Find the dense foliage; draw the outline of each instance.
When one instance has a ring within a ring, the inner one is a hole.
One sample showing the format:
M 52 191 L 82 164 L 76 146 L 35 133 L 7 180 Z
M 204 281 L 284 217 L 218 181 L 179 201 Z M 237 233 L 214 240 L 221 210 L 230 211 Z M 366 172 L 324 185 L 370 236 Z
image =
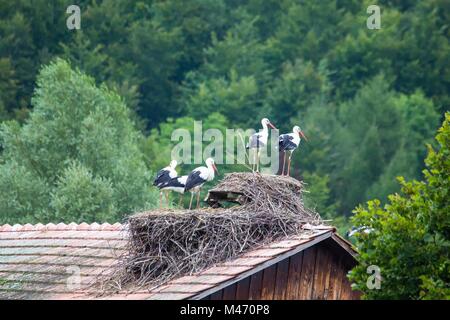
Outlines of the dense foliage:
M 150 189 L 151 176 L 145 164 L 143 155 L 139 148 L 139 143 L 143 138 L 130 119 L 130 112 L 118 95 L 104 87 L 97 87 L 92 78 L 72 69 L 66 61 L 58 60 L 42 69 L 37 81 L 37 87 L 32 103 L 34 107 L 29 119 L 21 126 L 15 121 L 4 122 L 0 129 L 0 141 L 3 148 L 2 161 L 0 165 L 0 218 L 2 223 L 62 221 L 69 222 L 118 221 L 126 213 L 145 208 L 154 203 L 155 195 Z
M 148 165 L 153 171 L 168 163 L 172 144 L 170 137 L 173 129 L 192 126 L 193 120 L 204 120 L 204 125 L 218 128 L 259 127 L 259 120 L 266 115 L 284 133 L 299 123 L 310 139 L 294 156 L 293 175 L 310 184 L 309 202 L 327 217 L 342 221 L 358 203 L 377 197 L 382 199 L 398 189 L 394 177 L 401 175 L 410 179 L 419 178 L 425 155 L 422 146 L 431 140 L 443 114 L 450 104 L 449 91 L 450 82 L 449 5 L 447 0 L 377 1 L 382 10 L 381 30 L 368 30 L 366 25 L 368 1 L 350 0 L 241 0 L 158 0 L 140 1 L 118 0 L 77 0 L 81 8 L 81 30 L 67 30 L 66 25 L 66 9 L 71 1 L 19 0 L 0 0 L 0 119 L 16 119 L 23 127 L 9 125 L 5 133 L 18 135 L 24 143 L 33 144 L 33 136 L 57 129 L 30 130 L 39 115 L 29 115 L 29 110 L 51 106 L 41 97 L 32 105 L 31 99 L 40 67 L 48 64 L 56 57 L 61 57 L 119 94 L 131 111 L 130 116 L 148 138 L 138 142 Z M 52 140 L 43 141 L 48 148 L 21 149 L 10 140 L 4 145 L 3 166 L 17 169 L 0 171 L 1 183 L 9 186 L 2 196 L 8 199 L 9 221 L 16 221 L 32 207 L 35 217 L 51 203 L 54 212 L 60 212 L 75 200 L 67 196 L 74 184 L 83 185 L 90 181 L 86 194 L 86 206 L 91 206 L 105 196 L 104 213 L 128 210 L 132 204 L 142 204 L 143 199 L 123 200 L 132 196 L 130 189 L 118 199 L 106 196 L 111 188 L 119 192 L 124 187 L 114 185 L 127 173 L 125 167 L 118 172 L 105 164 L 108 174 L 99 172 L 101 158 L 90 160 L 72 150 L 73 142 L 66 142 L 72 156 L 64 157 L 66 150 Z M 102 145 L 104 154 L 125 152 L 115 139 L 110 146 L 108 138 Z M 22 165 L 23 157 L 38 161 L 40 174 Z M 99 127 L 108 120 L 93 119 L 98 135 L 110 136 Z M 95 115 L 71 115 L 88 125 L 88 119 Z M 27 198 L 10 193 L 20 186 Z M 81 203 L 70 209 L 77 213 L 85 204 Z M 92 147 L 98 141 L 86 141 L 84 147 Z M 61 139 L 72 139 L 61 129 Z M 74 170 L 79 171 L 78 181 L 74 181 Z M 63 95 L 70 95 L 71 87 L 67 87 Z M 236 168 L 222 166 L 221 172 Z M 39 86 L 46 87 L 43 76 Z M 58 185 L 60 191 L 48 192 Z M 88 139 L 98 139 L 92 133 Z M 143 188 L 145 182 L 135 182 Z
M 436 137 L 439 147 L 435 149 L 428 145 L 428 155 L 425 161 L 424 180 L 407 182 L 403 178 L 399 178 L 402 188 L 401 192 L 389 196 L 389 202 L 384 208 L 378 200 L 369 201 L 367 208 L 361 206 L 355 211 L 356 215 L 352 219 L 357 226 L 364 226 L 374 230 L 369 233 L 361 232 L 357 233 L 357 244 L 360 250 L 360 263 L 351 273 L 351 279 L 356 282 L 355 288 L 362 291 L 366 298 L 397 299 L 450 299 L 450 138 L 450 113 L 446 113 L 446 118 Z M 381 276 L 381 289 L 369 289 L 366 285 L 367 275 L 366 268 L 370 265 L 376 265 L 380 268 Z

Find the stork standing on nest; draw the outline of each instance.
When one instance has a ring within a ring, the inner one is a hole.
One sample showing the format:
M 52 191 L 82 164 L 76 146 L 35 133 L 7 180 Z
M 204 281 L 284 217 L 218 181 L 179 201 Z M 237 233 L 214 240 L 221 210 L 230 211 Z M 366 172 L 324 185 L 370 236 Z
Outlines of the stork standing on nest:
M 186 184 L 188 176 L 184 175 L 185 176 L 176 177 L 171 179 L 164 184 L 160 189 L 162 190 L 173 191 L 179 193 L 179 206 L 183 205 L 182 204 L 183 197 Z
M 252 166 L 252 171 L 260 172 L 259 171 L 260 149 L 261 147 L 265 147 L 267 145 L 268 137 L 268 129 L 269 125 L 272 129 L 276 129 L 276 127 L 266 118 L 261 119 L 261 124 L 263 128 L 260 132 L 253 134 L 250 138 L 248 143 L 246 147 L 246 149 L 255 149 L 254 158 L 254 162 Z
M 290 152 L 288 160 L 288 164 L 287 175 L 290 176 L 290 171 L 292 154 L 298 147 L 301 141 L 301 137 L 308 141 L 305 135 L 299 126 L 293 126 L 293 132 L 288 134 L 284 134 L 280 135 L 279 140 L 279 150 L 284 153 L 283 160 L 282 175 L 285 175 L 286 152 Z
M 192 208 L 192 204 L 194 193 L 198 194 L 197 195 L 197 204 L 196 208 L 199 208 L 200 200 L 200 194 L 201 188 L 205 183 L 214 179 L 215 173 L 218 173 L 217 169 L 213 160 L 215 159 L 209 158 L 205 160 L 206 167 L 202 166 L 195 169 L 188 175 L 184 190 L 184 192 L 191 191 L 191 197 L 189 207 L 190 210 Z
M 160 189 L 160 208 L 162 205 L 162 201 L 163 193 L 165 189 L 165 185 L 171 180 L 178 177 L 178 175 L 175 169 L 176 169 L 177 164 L 178 164 L 176 160 L 172 160 L 168 166 L 162 169 L 158 172 L 156 177 L 153 183 L 153 185 Z M 165 192 L 165 196 L 167 204 L 168 204 L 168 192 Z

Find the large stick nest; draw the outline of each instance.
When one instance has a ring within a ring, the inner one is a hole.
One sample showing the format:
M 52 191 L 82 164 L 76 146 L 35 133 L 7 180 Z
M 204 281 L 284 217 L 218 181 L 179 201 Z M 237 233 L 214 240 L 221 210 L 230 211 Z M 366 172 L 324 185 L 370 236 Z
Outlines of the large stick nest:
M 288 177 L 247 173 L 230 173 L 214 189 L 210 190 L 207 202 L 213 205 L 225 200 L 230 200 L 242 204 L 234 207 L 216 209 L 178 210 L 161 210 L 141 213 L 128 217 L 129 243 L 109 284 L 113 283 L 115 288 L 120 289 L 123 285 L 132 283 L 150 288 L 161 284 L 175 277 L 196 273 L 217 263 L 231 259 L 248 250 L 287 236 L 300 233 L 302 224 L 319 224 L 321 220 L 318 214 L 304 208 L 302 198 L 303 184 L 295 179 Z

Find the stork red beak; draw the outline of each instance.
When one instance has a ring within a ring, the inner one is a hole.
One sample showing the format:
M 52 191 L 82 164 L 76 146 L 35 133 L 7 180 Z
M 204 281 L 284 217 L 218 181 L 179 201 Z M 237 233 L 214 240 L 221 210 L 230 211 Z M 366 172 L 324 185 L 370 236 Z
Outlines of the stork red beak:
M 307 137 L 305 135 L 302 131 L 299 131 L 299 134 L 306 140 L 304 141 L 308 141 Z
M 219 173 L 216 166 L 214 165 L 216 164 L 212 164 L 212 166 L 214 170 L 217 174 Z
M 273 124 L 269 122 L 268 125 L 269 126 L 273 129 L 277 129 Z

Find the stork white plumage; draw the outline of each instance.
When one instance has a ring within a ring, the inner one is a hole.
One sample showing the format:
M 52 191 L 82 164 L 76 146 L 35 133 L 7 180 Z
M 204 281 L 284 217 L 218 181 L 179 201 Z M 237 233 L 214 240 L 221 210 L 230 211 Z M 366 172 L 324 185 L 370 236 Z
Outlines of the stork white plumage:
M 197 208 L 199 208 L 199 200 L 201 188 L 206 182 L 213 180 L 215 176 L 215 172 L 218 172 L 213 159 L 208 157 L 205 162 L 206 166 L 198 167 L 191 172 L 188 176 L 185 186 L 184 192 L 191 191 L 191 197 L 189 207 L 191 210 L 194 193 L 198 194 L 197 195 Z
M 261 121 L 262 128 L 263 128 L 260 132 L 256 133 L 251 136 L 250 137 L 249 141 L 246 147 L 246 149 L 255 149 L 254 156 L 254 162 L 252 166 L 252 170 L 255 171 L 255 167 L 257 172 L 259 172 L 259 170 L 260 148 L 265 146 L 267 145 L 268 137 L 268 129 L 269 125 L 272 129 L 276 129 L 276 128 L 267 118 L 263 118 Z
M 156 177 L 153 183 L 153 185 L 159 188 L 160 190 L 160 208 L 162 205 L 162 201 L 163 189 L 164 185 L 168 183 L 171 179 L 178 177 L 178 175 L 175 169 L 178 164 L 177 160 L 172 160 L 168 166 L 162 169 L 158 172 Z M 165 195 L 167 204 L 168 204 L 168 194 L 166 191 Z
M 307 138 L 299 126 L 293 126 L 293 132 L 288 134 L 284 134 L 280 135 L 279 140 L 279 150 L 284 153 L 283 160 L 282 175 L 284 175 L 286 158 L 286 152 L 290 152 L 288 163 L 288 169 L 287 174 L 289 177 L 290 172 L 292 153 L 297 149 L 300 144 L 302 136 L 307 142 Z

